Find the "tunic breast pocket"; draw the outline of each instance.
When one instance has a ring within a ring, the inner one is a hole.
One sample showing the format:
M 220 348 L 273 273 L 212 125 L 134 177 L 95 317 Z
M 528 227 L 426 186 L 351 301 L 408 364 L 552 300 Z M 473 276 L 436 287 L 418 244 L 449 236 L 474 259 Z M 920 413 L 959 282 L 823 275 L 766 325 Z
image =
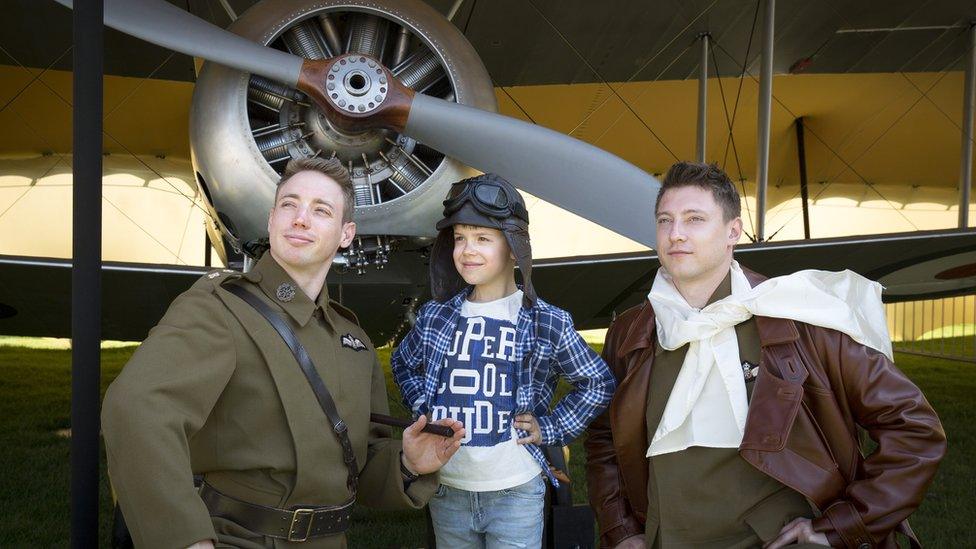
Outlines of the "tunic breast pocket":
M 366 458 L 365 453 L 370 425 L 369 420 L 375 389 L 373 385 L 373 375 L 374 355 L 372 350 L 356 351 L 340 347 L 335 350 L 336 367 L 332 377 L 336 380 L 335 389 L 331 389 L 339 411 L 348 428 L 349 435 L 361 466 Z M 385 391 L 385 386 L 381 389 Z
M 374 353 L 368 350 L 364 351 L 355 351 L 345 348 L 340 348 L 336 353 L 337 360 L 340 368 L 342 381 L 341 382 L 344 390 L 358 390 L 361 388 L 368 388 L 371 382 L 374 357 Z

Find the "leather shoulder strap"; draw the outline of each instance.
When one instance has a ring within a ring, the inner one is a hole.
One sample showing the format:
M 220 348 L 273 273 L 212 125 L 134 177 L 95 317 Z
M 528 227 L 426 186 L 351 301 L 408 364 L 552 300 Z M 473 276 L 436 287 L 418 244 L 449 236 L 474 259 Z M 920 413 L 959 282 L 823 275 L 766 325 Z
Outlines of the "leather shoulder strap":
M 239 285 L 229 283 L 225 288 L 250 305 L 270 323 L 290 349 L 313 391 L 320 406 L 331 425 L 332 429 L 342 446 L 344 461 L 348 469 L 347 487 L 355 494 L 358 486 L 358 467 L 351 443 L 349 439 L 347 426 L 340 417 L 333 398 L 314 366 L 307 352 L 289 325 L 265 303 Z

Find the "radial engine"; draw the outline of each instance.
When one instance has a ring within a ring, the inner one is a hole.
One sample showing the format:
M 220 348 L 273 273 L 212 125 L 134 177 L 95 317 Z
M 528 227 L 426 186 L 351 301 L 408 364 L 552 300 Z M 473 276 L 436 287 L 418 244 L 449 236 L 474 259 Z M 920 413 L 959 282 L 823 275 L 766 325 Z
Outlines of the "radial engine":
M 474 174 L 474 170 L 417 141 L 391 130 L 336 128 L 303 92 L 273 81 L 208 62 L 200 70 L 193 96 L 190 127 L 191 156 L 197 182 L 205 197 L 213 221 L 207 232 L 222 260 L 233 262 L 267 235 L 267 215 L 273 201 L 275 185 L 290 158 L 337 157 L 348 167 L 354 184 L 357 239 L 335 259 L 360 273 L 372 265 L 381 268 L 399 247 L 422 247 L 429 243 L 441 211 L 441 203 L 451 183 Z M 399 80 L 414 91 L 490 111 L 498 109 L 491 80 L 474 48 L 448 19 L 421 0 L 265 0 L 253 6 L 227 29 L 257 42 L 310 59 L 324 59 L 357 52 L 382 63 Z M 362 76 L 353 70 L 342 88 L 349 93 L 377 87 L 356 80 L 370 74 L 365 69 Z

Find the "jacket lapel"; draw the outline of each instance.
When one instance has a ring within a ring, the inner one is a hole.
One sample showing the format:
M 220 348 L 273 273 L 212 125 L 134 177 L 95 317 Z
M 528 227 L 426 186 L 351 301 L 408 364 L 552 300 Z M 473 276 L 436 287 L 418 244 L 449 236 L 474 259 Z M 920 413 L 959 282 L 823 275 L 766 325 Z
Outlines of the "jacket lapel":
M 758 450 L 766 452 L 778 452 L 784 448 L 791 428 L 802 401 L 803 392 L 802 383 L 808 373 L 794 360 L 789 360 L 789 365 L 783 362 L 788 347 L 800 337 L 793 320 L 765 317 L 755 317 L 761 350 L 758 376 L 749 405 L 749 411 L 740 450 Z M 744 268 L 743 272 L 752 287 L 766 280 L 763 276 Z
M 803 383 L 809 374 L 800 357 L 795 344 L 790 342 L 763 347 L 763 362 L 751 402 L 743 441 L 740 447 L 740 456 L 761 471 L 787 485 L 805 496 L 822 510 L 842 492 L 846 482 L 837 468 L 824 468 L 804 458 L 788 445 L 791 432 L 794 428 L 799 414 L 810 415 L 809 411 L 803 411 L 804 393 Z M 768 366 L 772 360 L 779 366 L 775 369 Z M 816 432 L 807 432 L 803 436 L 817 436 Z M 809 422 L 815 422 L 815 418 L 810 417 Z
M 788 446 L 791 431 L 803 406 L 804 392 L 803 384 L 809 373 L 800 356 L 797 346 L 799 334 L 794 320 L 768 317 L 755 317 L 761 345 L 760 369 L 752 397 L 740 451 L 741 457 L 758 469 L 803 494 L 821 508 L 831 501 L 843 490 L 844 480 L 837 470 L 826 470 L 805 459 Z M 751 271 L 743 269 L 753 287 L 766 278 Z
M 624 483 L 628 498 L 634 510 L 643 521 L 647 507 L 647 495 L 648 469 L 645 455 L 648 444 L 647 435 L 646 410 L 654 348 L 655 323 L 653 309 L 646 301 L 644 306 L 635 319 L 617 354 L 617 360 L 623 361 L 627 368 L 627 374 L 618 386 L 610 406 L 610 413 L 614 444 L 617 455 L 619 469 L 627 476 Z

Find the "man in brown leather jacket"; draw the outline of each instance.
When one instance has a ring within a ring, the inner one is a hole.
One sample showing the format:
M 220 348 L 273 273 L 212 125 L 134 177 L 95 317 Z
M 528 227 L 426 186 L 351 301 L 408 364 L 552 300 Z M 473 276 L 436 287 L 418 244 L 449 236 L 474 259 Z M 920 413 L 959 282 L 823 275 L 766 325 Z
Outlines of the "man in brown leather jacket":
M 603 355 L 619 381 L 611 407 L 590 426 L 586 443 L 589 499 L 598 516 L 602 547 L 779 547 L 784 546 L 895 547 L 894 531 L 900 531 L 918 546 L 906 519 L 919 505 L 945 451 L 945 435 L 935 413 L 918 388 L 893 365 L 880 303 L 880 287 L 854 274 L 807 271 L 771 280 L 738 266 L 731 256 L 742 229 L 739 197 L 727 175 L 714 166 L 681 161 L 667 172 L 655 209 L 660 269 L 647 301 L 621 314 L 609 328 Z M 823 284 L 823 297 L 810 298 L 822 288 L 809 280 L 834 280 L 843 279 L 844 290 L 861 289 L 850 296 Z M 879 445 L 868 457 L 862 455 L 857 438 L 860 427 Z M 863 303 L 875 304 L 882 322 L 864 322 L 872 318 Z M 835 314 L 851 308 L 859 314 Z

